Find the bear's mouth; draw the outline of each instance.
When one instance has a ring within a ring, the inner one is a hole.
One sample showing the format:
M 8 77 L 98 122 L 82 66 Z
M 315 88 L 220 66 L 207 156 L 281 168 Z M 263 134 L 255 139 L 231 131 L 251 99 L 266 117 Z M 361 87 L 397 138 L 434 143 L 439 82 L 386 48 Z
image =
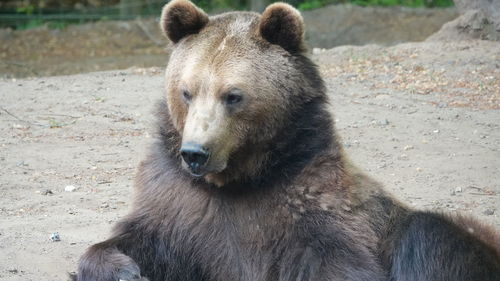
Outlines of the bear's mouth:
M 189 165 L 184 161 L 182 161 L 182 165 L 183 169 L 187 171 L 191 176 L 196 177 L 201 177 L 205 176 L 208 172 L 205 168 L 207 167 L 198 167 L 190 165 Z
M 187 171 L 190 175 L 197 178 L 201 178 L 211 174 L 213 175 L 221 173 L 226 167 L 226 165 L 221 165 L 221 167 L 212 167 L 209 162 L 208 164 L 200 167 L 198 167 L 189 165 L 184 161 L 182 161 L 182 168 Z
M 189 169 L 188 168 L 188 172 L 189 172 L 191 176 L 198 178 L 204 177 L 207 173 L 208 172 L 195 172 Z

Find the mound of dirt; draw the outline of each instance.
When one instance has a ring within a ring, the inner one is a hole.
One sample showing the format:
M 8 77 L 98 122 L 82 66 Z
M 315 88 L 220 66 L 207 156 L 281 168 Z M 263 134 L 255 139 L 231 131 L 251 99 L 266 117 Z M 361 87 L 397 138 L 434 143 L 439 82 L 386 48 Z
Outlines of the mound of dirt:
M 500 41 L 500 1 L 494 0 L 455 0 L 456 5 L 461 15 L 456 19 L 444 25 L 440 31 L 428 38 L 429 41 L 454 41 L 472 39 L 478 39 Z
M 362 7 L 350 5 L 331 5 L 319 9 L 302 13 L 306 24 L 306 39 L 311 47 L 330 48 L 343 45 L 354 45 L 377 44 L 386 46 L 393 45 L 403 42 L 415 42 L 422 41 L 440 29 L 443 24 L 456 18 L 458 14 L 455 8 L 437 9 L 411 8 L 399 7 Z

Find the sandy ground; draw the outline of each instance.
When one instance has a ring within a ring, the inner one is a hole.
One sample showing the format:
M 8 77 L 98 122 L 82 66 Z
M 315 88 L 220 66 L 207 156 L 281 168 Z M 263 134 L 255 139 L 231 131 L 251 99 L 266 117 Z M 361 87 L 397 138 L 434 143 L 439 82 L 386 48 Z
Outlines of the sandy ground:
M 151 139 L 153 105 L 163 94 L 161 69 L 154 68 L 92 73 L 68 76 L 0 81 L 0 280 L 65 280 L 67 272 L 74 271 L 78 258 L 88 246 L 105 239 L 114 223 L 127 212 L 135 169 Z M 401 200 L 414 207 L 471 214 L 500 228 L 500 51 L 498 43 L 479 41 L 448 43 L 414 43 L 385 48 L 375 46 L 357 47 L 340 47 L 314 55 L 326 78 L 342 142 L 354 162 L 383 183 Z M 52 232 L 59 232 L 61 242 L 54 242 L 49 239 Z M 71 192 L 64 189 L 71 185 L 77 189 Z

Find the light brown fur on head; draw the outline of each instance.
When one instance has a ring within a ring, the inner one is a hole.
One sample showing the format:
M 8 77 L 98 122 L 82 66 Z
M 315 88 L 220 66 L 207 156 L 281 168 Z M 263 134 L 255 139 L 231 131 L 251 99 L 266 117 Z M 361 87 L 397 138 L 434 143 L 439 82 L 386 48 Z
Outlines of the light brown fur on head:
M 307 80 L 291 53 L 303 51 L 303 25 L 301 15 L 292 7 L 283 3 L 271 4 L 260 17 L 257 13 L 228 13 L 208 19 L 206 24 L 197 24 L 205 21 L 205 14 L 188 1 L 182 0 L 174 0 L 164 8 L 162 16 L 162 26 L 167 37 L 175 43 L 166 74 L 167 101 L 173 123 L 182 136 L 182 143 L 196 143 L 210 149 L 211 153 L 205 172 L 205 179 L 220 186 L 229 181 L 253 175 L 266 159 L 265 151 L 269 150 L 267 146 L 287 120 L 294 106 L 301 105 L 296 100 L 307 101 L 315 91 L 303 89 L 317 87 Z M 230 107 L 225 104 L 225 97 L 235 91 L 243 100 L 236 106 Z M 187 20 L 183 21 L 181 13 L 187 14 Z

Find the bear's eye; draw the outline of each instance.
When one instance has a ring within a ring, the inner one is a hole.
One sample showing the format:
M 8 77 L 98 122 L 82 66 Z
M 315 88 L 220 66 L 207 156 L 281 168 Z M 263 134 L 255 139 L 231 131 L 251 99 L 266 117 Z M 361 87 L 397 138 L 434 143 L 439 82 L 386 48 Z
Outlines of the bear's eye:
M 191 101 L 192 97 L 192 96 L 188 91 L 184 90 L 182 93 L 182 95 L 185 101 L 188 103 Z
M 237 93 L 229 92 L 231 93 L 226 94 L 224 100 L 227 105 L 234 105 L 240 103 L 242 100 L 242 95 Z

